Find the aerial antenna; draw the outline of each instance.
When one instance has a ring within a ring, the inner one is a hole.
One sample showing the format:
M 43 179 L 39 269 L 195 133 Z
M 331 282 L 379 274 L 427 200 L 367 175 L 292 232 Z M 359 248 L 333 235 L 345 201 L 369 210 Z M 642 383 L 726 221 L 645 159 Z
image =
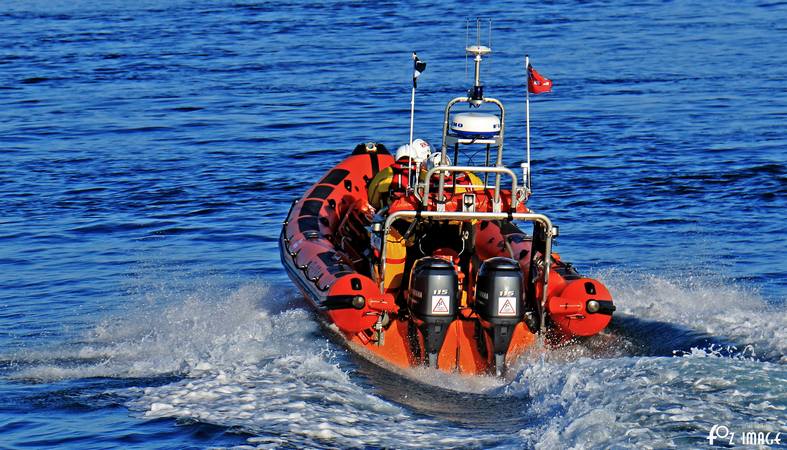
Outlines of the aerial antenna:
M 487 41 L 488 43 L 487 45 L 491 50 L 492 46 L 491 42 L 492 30 L 492 20 L 490 17 L 488 20 L 488 37 Z M 491 68 L 491 54 L 489 57 L 489 61 L 486 65 Z
M 488 45 L 491 49 L 492 46 L 491 44 L 492 28 L 492 20 L 490 17 L 488 20 Z
M 481 34 L 480 27 L 480 23 L 481 19 L 482 18 L 478 17 L 476 19 L 476 36 L 477 34 L 476 45 L 480 45 L 481 41 L 480 40 L 480 32 Z
M 466 51 L 465 56 L 465 80 L 466 82 L 469 77 L 469 64 L 468 55 L 469 55 Z M 467 48 L 469 45 L 469 23 L 470 19 L 468 17 L 466 20 L 466 32 L 465 47 Z
M 475 66 L 473 86 L 468 93 L 469 100 L 469 104 L 475 107 L 479 107 L 483 102 L 483 86 L 480 80 L 480 64 L 482 60 L 482 56 L 487 55 L 493 50 L 488 46 L 481 45 L 481 18 L 476 18 L 476 45 L 466 46 L 466 57 L 473 54 Z M 490 31 L 491 29 L 491 19 L 486 19 L 490 21 Z M 491 34 L 489 37 L 491 41 Z

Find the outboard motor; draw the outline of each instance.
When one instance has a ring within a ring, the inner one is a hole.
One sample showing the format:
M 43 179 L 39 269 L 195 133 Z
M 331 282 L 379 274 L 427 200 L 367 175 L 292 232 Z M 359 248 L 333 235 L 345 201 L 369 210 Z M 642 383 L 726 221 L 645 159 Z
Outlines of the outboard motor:
M 408 304 L 412 319 L 421 331 L 424 339 L 425 351 L 428 356 L 427 363 L 429 367 L 437 367 L 437 357 L 444 341 L 449 325 L 456 319 L 458 312 L 458 276 L 452 263 L 441 258 L 425 257 L 417 260 L 414 265 L 410 277 Z
M 524 318 L 523 297 L 523 276 L 517 261 L 503 257 L 493 257 L 483 262 L 478 272 L 476 285 L 475 308 L 481 319 L 481 324 L 491 335 L 493 345 L 496 371 L 498 376 L 503 375 L 505 371 L 505 356 L 508 350 L 515 327 Z

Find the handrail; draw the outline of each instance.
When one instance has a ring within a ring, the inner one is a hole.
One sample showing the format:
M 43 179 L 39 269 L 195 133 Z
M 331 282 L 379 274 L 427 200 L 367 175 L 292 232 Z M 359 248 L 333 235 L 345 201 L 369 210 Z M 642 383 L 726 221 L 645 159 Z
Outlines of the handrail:
M 445 137 L 447 136 L 449 127 L 450 110 L 453 105 L 461 102 L 466 103 L 470 101 L 469 97 L 457 97 L 449 101 L 444 111 L 444 121 L 443 125 L 441 149 L 442 157 L 445 158 L 446 156 L 446 146 Z
M 497 155 L 495 167 L 503 167 L 503 163 L 502 159 L 503 151 L 506 113 L 502 102 L 497 99 L 489 97 L 484 97 L 479 101 L 482 103 L 488 103 L 496 105 L 500 111 L 500 132 L 498 133 L 499 143 L 497 147 Z M 449 101 L 444 110 L 444 117 L 441 150 L 442 160 L 447 161 L 447 139 L 449 128 L 449 123 L 451 108 L 458 103 L 469 103 L 474 104 L 472 97 L 457 97 Z M 499 194 L 500 184 L 500 174 L 495 175 L 495 191 Z M 445 181 L 441 177 L 438 182 L 440 192 L 443 192 Z M 495 205 L 500 205 L 496 201 Z
M 505 167 L 455 166 L 436 166 L 428 171 L 422 187 L 424 194 L 422 198 L 422 203 L 424 207 L 428 206 L 431 183 L 431 177 L 438 172 L 473 172 L 507 174 L 512 178 L 512 193 L 517 192 L 517 180 L 516 175 L 512 170 Z M 496 208 L 499 208 L 500 200 L 500 183 L 496 182 L 495 189 L 494 204 Z M 438 200 L 443 202 L 445 186 L 444 183 L 440 183 L 438 187 Z M 513 204 L 512 207 L 515 208 L 519 205 L 519 200 L 518 196 L 513 196 L 512 200 Z M 499 210 L 494 212 L 500 212 Z
M 544 282 L 541 302 L 539 306 L 540 328 L 543 329 L 544 323 L 544 313 L 548 297 L 548 287 L 551 262 L 551 256 L 552 238 L 557 234 L 550 219 L 543 214 L 529 213 L 473 212 L 420 211 L 410 210 L 394 211 L 386 218 L 382 232 L 381 248 L 381 263 L 379 285 L 380 291 L 384 293 L 385 285 L 387 236 L 394 221 L 401 218 L 434 218 L 444 220 L 508 220 L 513 219 L 533 222 L 541 224 L 546 231 L 545 235 L 545 249 L 543 257 L 543 278 Z

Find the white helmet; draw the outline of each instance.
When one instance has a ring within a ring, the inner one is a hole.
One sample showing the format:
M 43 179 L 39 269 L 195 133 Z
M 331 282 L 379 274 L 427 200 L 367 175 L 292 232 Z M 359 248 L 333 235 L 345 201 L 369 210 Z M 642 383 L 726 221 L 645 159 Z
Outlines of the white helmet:
M 398 148 L 395 154 L 395 159 L 399 160 L 403 158 L 409 157 L 413 162 L 418 163 L 422 162 L 429 157 L 431 150 L 431 146 L 425 141 L 421 139 L 415 139 L 412 144 L 404 144 Z
M 417 154 L 421 161 L 426 160 L 433 151 L 432 146 L 428 142 L 420 138 L 413 140 L 412 145 L 415 149 L 416 154 Z
M 427 168 L 430 169 L 440 165 L 451 165 L 450 159 L 447 154 L 445 160 L 442 159 L 442 152 L 435 152 L 428 156 L 427 163 Z

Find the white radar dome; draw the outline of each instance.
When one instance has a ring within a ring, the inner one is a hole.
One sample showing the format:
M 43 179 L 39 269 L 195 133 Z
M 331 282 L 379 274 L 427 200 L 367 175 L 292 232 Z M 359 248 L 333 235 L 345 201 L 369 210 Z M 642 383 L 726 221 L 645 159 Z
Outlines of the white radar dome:
M 499 117 L 493 114 L 474 112 L 458 113 L 453 115 L 451 121 L 451 131 L 455 134 L 461 137 L 477 137 L 486 138 L 495 136 L 500 133 L 500 121 Z

